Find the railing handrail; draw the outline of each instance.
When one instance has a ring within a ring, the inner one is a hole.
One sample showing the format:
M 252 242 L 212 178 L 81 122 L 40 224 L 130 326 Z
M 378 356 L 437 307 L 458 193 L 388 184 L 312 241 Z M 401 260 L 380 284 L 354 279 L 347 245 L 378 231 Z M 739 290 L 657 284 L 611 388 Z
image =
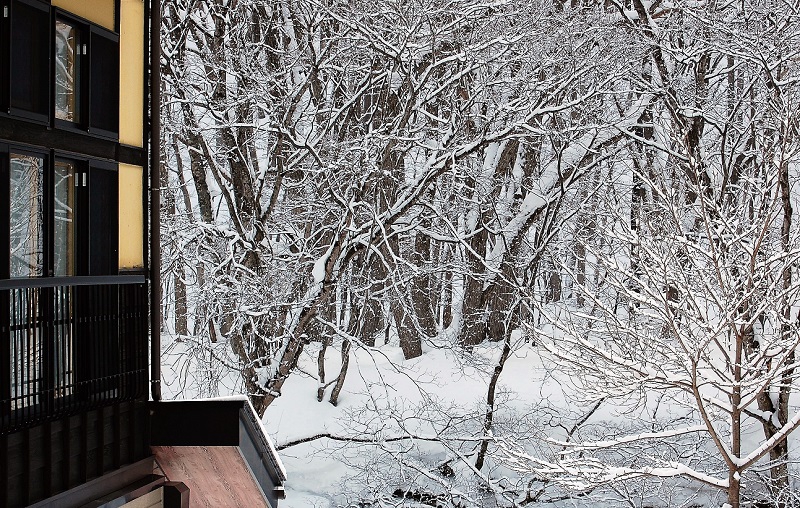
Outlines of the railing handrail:
M 146 275 L 138 274 L 128 274 L 124 275 L 92 276 L 71 276 L 27 278 L 5 279 L 0 279 L 0 290 L 27 288 L 44 288 L 62 286 L 117 285 L 124 285 L 141 284 L 146 282 Z

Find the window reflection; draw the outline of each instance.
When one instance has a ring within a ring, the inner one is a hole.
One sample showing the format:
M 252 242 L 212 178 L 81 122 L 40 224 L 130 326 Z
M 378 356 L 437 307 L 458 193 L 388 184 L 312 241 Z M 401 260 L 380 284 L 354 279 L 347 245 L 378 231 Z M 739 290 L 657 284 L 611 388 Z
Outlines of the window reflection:
M 44 161 L 41 157 L 22 155 L 11 153 L 10 161 L 10 276 L 14 278 L 43 276 L 43 175 Z
M 41 333 L 37 329 L 36 324 L 40 318 L 40 293 L 32 288 L 25 288 L 19 291 L 11 292 L 9 309 L 10 327 L 11 379 L 11 387 L 12 409 L 17 409 L 38 404 L 44 373 L 44 346 Z
M 75 247 L 74 243 L 75 233 L 75 164 L 68 162 L 56 161 L 54 171 L 54 275 L 59 276 L 71 276 L 75 274 Z
M 55 32 L 55 115 L 57 119 L 73 122 L 80 122 L 80 57 L 83 42 L 81 36 L 80 30 L 73 25 L 62 20 L 56 20 Z

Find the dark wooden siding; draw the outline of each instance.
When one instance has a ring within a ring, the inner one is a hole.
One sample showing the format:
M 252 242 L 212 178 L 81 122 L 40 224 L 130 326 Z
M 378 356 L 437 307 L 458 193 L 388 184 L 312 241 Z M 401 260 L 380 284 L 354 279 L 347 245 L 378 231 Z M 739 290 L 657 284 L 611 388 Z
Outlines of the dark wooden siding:
M 0 389 L 0 507 L 24 506 L 47 498 L 150 456 L 147 399 L 148 377 L 148 287 L 134 278 L 55 278 L 23 281 L 35 287 L 9 287 L 0 289 L 0 301 L 17 301 L 18 306 L 10 305 L 0 308 L 1 358 L 7 362 L 18 360 L 36 376 L 17 370 L 17 388 L 1 383 Z M 0 281 L 0 287 L 12 285 L 12 281 Z M 18 307 L 25 307 L 25 312 L 11 312 Z M 70 358 L 69 368 L 64 367 L 64 358 Z M 9 372 L 5 364 L 3 376 Z
M 140 401 L 130 401 L 99 408 L 37 426 L 0 438 L 0 471 L 6 471 L 0 478 L 7 485 L 0 485 L 0 506 L 16 507 L 30 504 L 77 486 L 127 464 L 131 464 L 149 456 L 146 402 Z

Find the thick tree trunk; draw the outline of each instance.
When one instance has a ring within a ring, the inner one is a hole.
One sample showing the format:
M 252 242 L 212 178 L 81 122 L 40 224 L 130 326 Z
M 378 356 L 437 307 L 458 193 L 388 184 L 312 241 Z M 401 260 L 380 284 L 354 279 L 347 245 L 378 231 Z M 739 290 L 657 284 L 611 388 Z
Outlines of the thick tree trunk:
M 392 311 L 396 326 L 399 339 L 399 344 L 406 360 L 418 357 L 422 355 L 422 343 L 420 335 L 416 328 L 408 311 L 403 305 L 398 302 L 393 302 L 392 307 Z
M 173 281 L 174 279 L 175 311 L 175 333 L 178 338 L 188 336 L 188 324 L 187 289 L 184 280 L 185 276 L 183 259 L 179 257 L 175 262 L 174 272 Z
M 487 230 L 479 225 L 480 231 L 472 236 L 469 243 L 472 252 L 464 254 L 467 259 L 468 271 L 465 275 L 463 306 L 462 314 L 463 318 L 463 328 L 461 338 L 461 344 L 468 348 L 478 345 L 486 339 L 487 333 L 487 322 L 488 318 L 483 300 L 484 270 L 484 261 L 486 252 Z
M 422 233 L 417 233 L 414 243 L 414 248 L 410 261 L 414 266 L 422 268 L 422 274 L 415 274 L 412 278 L 409 289 L 410 295 L 410 303 L 420 331 L 426 335 L 433 336 L 436 332 L 436 322 L 434 310 L 438 306 L 433 292 L 432 275 L 423 269 L 430 263 L 430 256 L 431 242 L 429 237 Z
M 739 472 L 735 470 L 731 470 L 728 477 L 729 485 L 727 492 L 727 502 L 730 508 L 740 508 L 741 486 L 739 475 Z
M 356 286 L 367 287 L 367 291 L 358 297 L 353 299 L 351 305 L 352 318 L 350 327 L 354 335 L 360 338 L 363 343 L 371 347 L 375 346 L 377 335 L 388 327 L 384 314 L 383 303 L 375 294 L 383 288 L 387 273 L 382 261 L 377 256 L 370 256 L 368 250 L 357 255 L 353 264 L 354 267 L 361 267 L 361 270 L 354 275 Z

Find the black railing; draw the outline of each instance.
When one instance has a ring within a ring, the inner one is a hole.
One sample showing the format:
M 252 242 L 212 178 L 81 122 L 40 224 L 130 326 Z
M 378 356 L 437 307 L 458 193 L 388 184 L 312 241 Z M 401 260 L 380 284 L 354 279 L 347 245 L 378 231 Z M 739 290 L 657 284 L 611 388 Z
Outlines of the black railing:
M 148 377 L 148 287 L 141 279 L 116 277 L 113 283 L 91 285 L 83 280 L 48 286 L 38 279 L 33 287 L 0 287 L 0 435 L 115 402 L 146 398 Z

